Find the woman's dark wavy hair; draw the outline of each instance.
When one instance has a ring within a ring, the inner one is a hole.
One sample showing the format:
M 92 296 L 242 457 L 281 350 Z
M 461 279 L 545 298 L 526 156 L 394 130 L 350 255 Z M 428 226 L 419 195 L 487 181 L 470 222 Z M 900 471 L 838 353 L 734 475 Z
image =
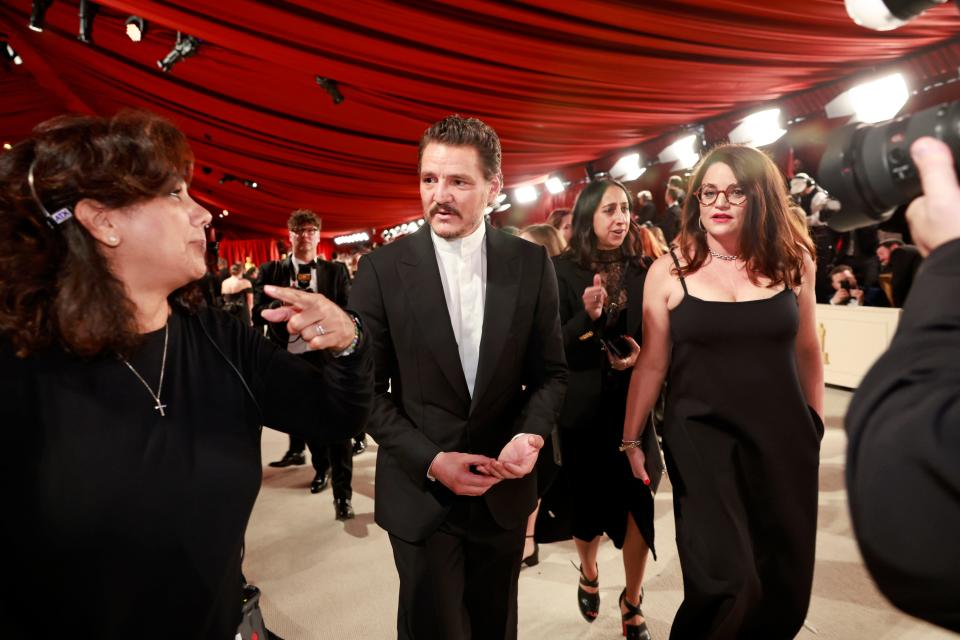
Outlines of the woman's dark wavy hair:
M 739 254 L 746 263 L 751 281 L 757 286 L 759 275 L 768 278 L 772 287 L 782 284 L 789 288 L 795 288 L 801 284 L 804 253 L 815 256 L 814 246 L 809 237 L 804 221 L 790 210 L 790 202 L 784 177 L 771 159 L 762 152 L 744 145 L 726 144 L 715 147 L 707 154 L 696 168 L 689 183 L 690 191 L 682 209 L 678 245 L 686 263 L 679 271 L 684 276 L 694 273 L 702 267 L 709 252 L 705 234 L 700 225 L 700 204 L 696 196 L 708 168 L 717 163 L 724 163 L 731 168 L 740 186 L 748 195 L 739 240 Z
M 180 180 L 190 180 L 194 158 L 183 133 L 167 120 L 145 111 L 124 111 L 111 118 L 92 116 L 61 116 L 37 125 L 31 136 L 0 156 L 0 273 L 0 334 L 21 357 L 55 344 L 79 356 L 92 356 L 105 352 L 128 354 L 141 342 L 133 307 L 120 280 L 110 271 L 96 241 L 75 217 L 51 229 L 32 194 L 26 177 L 32 164 L 36 194 L 48 211 L 74 207 L 82 199 L 92 199 L 109 208 L 123 208 L 171 191 Z M 196 288 L 187 286 L 171 294 L 171 301 L 191 310 L 199 304 Z
M 597 257 L 597 240 L 593 227 L 595 214 L 608 188 L 612 186 L 620 188 L 626 195 L 632 213 L 633 205 L 632 193 L 620 182 L 609 177 L 590 182 L 578 195 L 573 208 L 572 231 L 571 241 L 562 255 L 568 256 L 582 268 L 591 269 Z M 642 251 L 638 230 L 635 225 L 628 223 L 628 233 L 621 247 L 622 255 L 639 265 Z

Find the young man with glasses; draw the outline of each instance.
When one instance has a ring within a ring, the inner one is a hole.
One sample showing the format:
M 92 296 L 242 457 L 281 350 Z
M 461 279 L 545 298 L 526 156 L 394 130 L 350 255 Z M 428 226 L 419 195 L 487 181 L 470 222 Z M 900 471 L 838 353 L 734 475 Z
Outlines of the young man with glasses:
M 317 257 L 317 247 L 320 237 L 321 220 L 313 211 L 301 209 L 293 212 L 288 220 L 289 238 L 292 248 L 290 257 L 280 261 L 270 261 L 262 265 L 258 288 L 268 285 L 298 288 L 323 294 L 342 308 L 346 306 L 350 287 L 349 275 L 343 263 L 325 261 Z M 308 442 L 291 434 L 289 449 L 280 460 L 269 463 L 273 468 L 305 464 L 305 446 L 309 445 L 316 474 L 310 486 L 311 493 L 318 493 L 328 487 L 328 474 L 331 470 L 336 518 L 342 520 L 353 518 L 354 512 L 351 504 L 352 492 L 352 440 L 347 440 L 326 445 Z M 305 353 L 309 346 L 298 336 L 290 337 L 284 323 L 267 323 L 260 314 L 272 301 L 268 296 L 262 296 L 263 303 L 254 307 L 253 314 L 254 323 L 259 326 L 266 324 L 269 339 L 293 353 Z

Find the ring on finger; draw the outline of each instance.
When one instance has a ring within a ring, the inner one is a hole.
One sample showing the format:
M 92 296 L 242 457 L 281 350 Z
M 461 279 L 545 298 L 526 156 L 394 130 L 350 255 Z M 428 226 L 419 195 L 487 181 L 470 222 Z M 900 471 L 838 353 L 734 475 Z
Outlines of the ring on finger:
M 318 337 L 320 336 L 324 336 L 326 332 L 326 331 L 322 325 L 322 324 L 318 322 L 315 326 L 315 328 Z

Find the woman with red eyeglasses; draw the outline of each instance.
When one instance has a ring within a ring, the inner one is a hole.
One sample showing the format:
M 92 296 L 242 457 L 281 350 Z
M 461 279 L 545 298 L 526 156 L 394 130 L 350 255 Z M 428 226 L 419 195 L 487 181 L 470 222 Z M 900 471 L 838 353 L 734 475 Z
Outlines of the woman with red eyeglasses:
M 819 447 L 822 435 L 823 371 L 815 326 L 814 249 L 801 220 L 791 213 L 783 176 L 766 154 L 749 147 L 725 144 L 710 151 L 693 173 L 675 247 L 653 264 L 647 276 L 643 304 L 643 348 L 632 374 L 622 443 L 637 478 L 646 478 L 640 434 L 666 377 L 668 391 L 663 438 L 667 466 L 673 486 L 678 549 L 684 580 L 684 600 L 673 623 L 671 638 L 762 638 L 766 640 L 793 638 L 803 624 L 811 595 L 817 516 Z

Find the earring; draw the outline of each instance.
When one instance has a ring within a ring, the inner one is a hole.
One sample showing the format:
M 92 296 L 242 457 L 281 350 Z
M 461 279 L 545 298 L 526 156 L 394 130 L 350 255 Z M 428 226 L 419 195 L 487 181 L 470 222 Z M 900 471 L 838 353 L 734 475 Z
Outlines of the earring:
M 113 247 L 117 246 L 119 243 L 119 239 L 115 236 L 110 235 L 107 239 L 107 244 Z
M 698 216 L 698 220 L 699 228 L 701 231 L 705 232 L 705 228 L 702 222 L 702 218 Z

